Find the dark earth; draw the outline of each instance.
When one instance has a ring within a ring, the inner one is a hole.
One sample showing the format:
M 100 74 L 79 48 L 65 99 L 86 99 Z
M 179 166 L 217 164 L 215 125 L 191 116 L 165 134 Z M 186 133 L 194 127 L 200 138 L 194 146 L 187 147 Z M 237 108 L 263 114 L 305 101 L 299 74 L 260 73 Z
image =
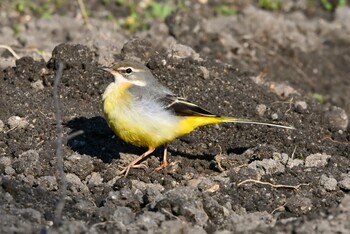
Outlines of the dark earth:
M 38 16 L 32 12 L 17 13 L 8 1 L 1 2 L 0 29 L 0 44 L 9 46 L 20 56 L 17 60 L 7 49 L 1 48 L 0 67 L 0 233 L 240 233 L 350 233 L 350 131 L 348 118 L 350 111 L 350 4 L 330 11 L 324 10 L 318 2 L 311 6 L 304 1 L 285 1 L 279 11 L 263 10 L 256 2 L 240 1 L 231 4 L 238 8 L 238 13 L 229 17 L 213 12 L 215 6 L 226 1 L 186 1 L 186 8 L 173 11 L 164 21 L 156 20 L 149 22 L 148 29 L 132 32 L 105 19 L 108 11 L 117 17 L 127 14 L 126 10 L 110 2 L 105 5 L 96 0 L 85 4 L 87 9 L 94 9 L 86 25 L 76 1 L 61 7 L 48 18 Z M 254 119 L 258 121 L 294 126 L 295 130 L 243 124 L 223 124 L 204 127 L 169 144 L 170 166 L 158 173 L 153 170 L 161 164 L 162 147 L 142 162 L 144 167 L 132 170 L 126 178 L 118 174 L 123 167 L 146 150 L 128 144 L 117 138 L 103 119 L 101 95 L 114 77 L 98 68 L 123 59 L 137 59 L 147 65 L 160 82 L 178 94 L 216 114 Z M 58 89 L 63 128 L 63 143 L 61 148 L 57 145 L 57 121 L 53 95 L 53 84 L 61 62 L 64 68 Z M 56 206 L 61 196 L 62 182 L 57 171 L 57 149 L 62 149 L 67 189 L 62 217 L 55 219 Z M 20 22 L 19 31 L 14 33 L 12 27 Z M 69 13 L 63 14 L 65 8 Z

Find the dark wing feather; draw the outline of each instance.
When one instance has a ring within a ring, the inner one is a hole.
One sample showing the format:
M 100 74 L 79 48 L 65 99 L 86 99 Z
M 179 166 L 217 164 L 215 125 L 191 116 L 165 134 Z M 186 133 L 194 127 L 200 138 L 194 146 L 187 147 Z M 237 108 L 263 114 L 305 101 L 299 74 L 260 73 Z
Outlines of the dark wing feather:
M 213 114 L 207 110 L 202 108 L 197 105 L 187 101 L 186 99 L 177 97 L 172 95 L 168 95 L 161 99 L 161 100 L 164 104 L 166 109 L 173 110 L 176 115 L 183 116 L 201 116 L 214 117 L 218 117 L 218 115 Z

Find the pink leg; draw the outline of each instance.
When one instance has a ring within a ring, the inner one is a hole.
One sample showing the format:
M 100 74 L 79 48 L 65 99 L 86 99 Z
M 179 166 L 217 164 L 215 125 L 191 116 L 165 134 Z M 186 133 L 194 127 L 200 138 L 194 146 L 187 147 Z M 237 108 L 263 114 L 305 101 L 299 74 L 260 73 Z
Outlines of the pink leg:
M 163 157 L 163 161 L 161 165 L 155 169 L 155 171 L 159 171 L 163 169 L 168 166 L 167 157 L 167 144 L 164 145 L 165 149 L 164 147 Z
M 121 174 L 125 174 L 124 175 L 125 178 L 129 173 L 130 169 L 134 167 L 134 168 L 138 168 L 141 166 L 139 165 L 134 165 L 136 164 L 141 160 L 149 155 L 153 152 L 154 152 L 155 148 L 149 148 L 147 151 L 140 156 L 135 159 L 126 167 L 120 172 L 120 176 Z

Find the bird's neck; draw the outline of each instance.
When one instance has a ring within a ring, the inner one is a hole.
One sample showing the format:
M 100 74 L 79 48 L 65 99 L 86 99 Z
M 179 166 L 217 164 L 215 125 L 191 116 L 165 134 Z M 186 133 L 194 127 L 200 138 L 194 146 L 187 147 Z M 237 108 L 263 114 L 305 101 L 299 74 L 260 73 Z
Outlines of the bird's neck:
M 102 99 L 104 100 L 108 98 L 114 98 L 118 99 L 125 95 L 128 89 L 130 88 L 131 84 L 126 82 L 114 82 L 110 84 L 109 84 L 103 94 Z

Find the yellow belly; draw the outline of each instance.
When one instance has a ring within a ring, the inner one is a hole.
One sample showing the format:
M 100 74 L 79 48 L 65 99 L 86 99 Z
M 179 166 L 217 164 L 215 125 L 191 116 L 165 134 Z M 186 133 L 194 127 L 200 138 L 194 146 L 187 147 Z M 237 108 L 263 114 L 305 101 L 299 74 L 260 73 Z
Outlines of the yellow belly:
M 148 147 L 155 148 L 166 143 L 170 142 L 176 138 L 191 132 L 196 128 L 205 125 L 223 122 L 223 119 L 216 117 L 194 116 L 184 117 L 186 116 L 177 116 L 173 113 L 163 108 L 160 104 L 150 100 L 144 100 L 134 99 L 127 90 L 127 86 L 123 89 L 115 84 L 111 84 L 107 89 L 103 96 L 103 110 L 105 118 L 108 124 L 117 136 L 123 140 L 136 146 L 143 147 Z
M 140 147 L 150 147 L 155 148 L 171 141 L 179 135 L 178 130 L 180 130 L 179 123 L 179 117 L 174 116 L 169 112 L 164 110 L 160 111 L 160 107 L 152 110 L 152 108 L 143 110 L 142 108 L 131 101 L 131 97 L 121 99 L 111 96 L 109 96 L 104 99 L 103 105 L 103 109 L 106 121 L 118 137 L 127 142 Z

